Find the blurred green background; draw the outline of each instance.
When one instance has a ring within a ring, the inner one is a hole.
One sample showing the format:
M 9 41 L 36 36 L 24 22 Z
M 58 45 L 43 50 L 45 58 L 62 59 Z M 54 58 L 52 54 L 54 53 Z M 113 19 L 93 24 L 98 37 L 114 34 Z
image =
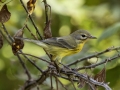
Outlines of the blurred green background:
M 109 47 L 113 46 L 118 47 L 116 46 L 120 46 L 120 0 L 47 0 L 52 9 L 52 21 L 51 25 L 52 33 L 54 37 L 59 36 L 65 36 L 78 29 L 81 29 L 88 30 L 90 33 L 99 38 L 96 40 L 89 40 L 80 53 L 67 57 L 65 57 L 62 61 L 62 63 L 67 64 L 85 56 L 91 55 L 97 52 L 104 50 Z M 0 90 L 15 90 L 22 86 L 23 85 L 25 80 L 27 80 L 27 77 L 19 61 L 16 56 L 14 56 L 12 52 L 11 47 L 4 38 L 4 45 L 2 49 L 0 49 Z M 9 21 L 5 23 L 5 25 L 9 33 L 13 36 L 17 30 L 19 30 L 24 24 L 27 15 L 21 4 L 19 0 L 13 0 L 7 4 L 8 8 L 11 13 L 11 17 Z M 113 61 L 106 64 L 106 82 L 110 82 L 110 87 L 114 90 L 120 90 L 120 59 L 118 59 Z M 42 0 L 38 0 L 36 4 L 36 7 L 32 16 L 36 25 L 39 29 L 42 35 L 45 24 L 44 3 L 43 5 Z M 31 43 L 25 42 L 25 48 L 24 46 L 23 52 L 35 55 L 40 57 L 47 58 L 43 49 Z M 36 79 L 40 74 L 38 70 L 34 67 L 26 60 L 23 57 L 23 59 L 32 75 L 33 79 Z M 89 75 L 93 76 L 101 70 L 104 66 L 105 65 L 101 65 L 91 70 L 86 70 Z M 95 63 L 97 59 L 93 57 L 93 59 L 79 63 L 75 66 L 71 66 L 74 67 L 80 67 L 85 65 L 89 65 L 91 63 Z M 117 52 L 113 51 L 100 56 L 98 60 L 98 63 L 106 58 L 114 56 Z M 47 69 L 47 65 L 45 62 L 38 60 L 34 58 L 30 58 L 35 61 L 37 65 L 43 69 Z M 44 83 L 41 89 L 39 90 L 50 90 L 50 82 L 49 77 Z M 69 89 L 70 90 L 74 90 L 73 86 L 68 81 L 61 79 L 64 83 Z M 28 21 L 28 26 L 34 34 L 36 33 L 34 28 L 29 19 Z M 31 38 L 33 38 L 29 32 L 25 29 L 24 37 Z M 86 90 L 86 88 L 82 88 L 82 89 L 77 88 L 77 90 Z M 63 90 L 60 85 L 58 90 Z M 26 6 L 26 4 L 27 0 L 23 0 Z M 80 71 L 81 73 L 85 73 L 85 71 Z M 37 90 L 36 88 L 32 90 Z

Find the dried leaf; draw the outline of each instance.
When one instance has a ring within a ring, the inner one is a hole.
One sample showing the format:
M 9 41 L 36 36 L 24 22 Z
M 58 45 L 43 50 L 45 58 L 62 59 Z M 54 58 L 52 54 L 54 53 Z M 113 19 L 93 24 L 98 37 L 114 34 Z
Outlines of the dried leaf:
M 44 33 L 45 39 L 50 38 L 52 37 L 51 28 L 50 23 L 51 25 L 51 20 L 49 20 L 46 25 L 44 29 Z
M 95 75 L 94 79 L 99 82 L 105 82 L 106 76 L 106 71 L 105 66 L 100 72 Z
M 11 13 L 8 11 L 6 3 L 2 8 L 0 12 L 0 22 L 4 23 L 8 21 L 10 19 Z
M 79 88 L 83 88 L 84 87 L 86 83 L 84 82 L 86 81 L 80 78 L 79 80 L 78 87 Z
M 35 6 L 36 0 L 29 0 L 27 3 L 27 8 L 30 15 L 32 14 L 35 8 Z
M 0 50 L 2 48 L 3 44 L 3 38 L 1 34 L 0 35 Z
M 23 49 L 24 45 L 24 44 L 23 40 L 17 38 L 15 37 L 19 37 L 22 38 L 23 36 L 23 29 L 19 29 L 21 30 L 18 30 L 16 34 L 14 36 L 14 40 L 15 40 L 12 44 L 12 50 L 15 56 L 17 52 L 18 51 L 20 51 L 18 50 Z
M 94 79 L 99 82 L 105 82 L 106 76 L 106 71 L 105 66 L 103 69 L 94 76 Z M 98 86 L 93 84 L 92 83 L 92 88 L 94 88 L 94 90 L 97 90 L 98 88 Z M 91 90 L 91 87 L 89 87 L 89 90 Z

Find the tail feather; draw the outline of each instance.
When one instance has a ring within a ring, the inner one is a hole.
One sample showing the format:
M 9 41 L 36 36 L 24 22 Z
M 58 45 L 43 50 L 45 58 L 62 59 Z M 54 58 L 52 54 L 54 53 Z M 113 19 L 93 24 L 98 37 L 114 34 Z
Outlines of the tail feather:
M 45 43 L 38 40 L 36 40 L 25 38 L 15 37 L 18 39 L 30 42 L 34 43 L 44 48 L 47 48 L 47 45 Z

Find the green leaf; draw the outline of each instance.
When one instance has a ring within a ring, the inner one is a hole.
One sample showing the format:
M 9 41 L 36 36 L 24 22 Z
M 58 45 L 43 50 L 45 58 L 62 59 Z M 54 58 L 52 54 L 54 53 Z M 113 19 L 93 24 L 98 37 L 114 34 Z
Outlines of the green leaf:
M 113 35 L 117 32 L 120 31 L 120 22 L 118 23 L 117 23 L 106 29 L 99 38 L 98 41 L 99 42 Z

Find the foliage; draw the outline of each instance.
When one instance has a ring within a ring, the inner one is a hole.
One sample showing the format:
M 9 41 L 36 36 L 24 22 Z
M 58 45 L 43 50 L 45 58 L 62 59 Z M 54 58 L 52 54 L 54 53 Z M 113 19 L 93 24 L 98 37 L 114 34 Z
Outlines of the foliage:
M 46 13 L 44 13 L 46 9 L 44 9 L 44 3 L 40 0 L 33 0 L 34 1 L 32 4 L 32 0 L 27 0 L 23 0 L 26 7 L 30 7 L 30 9 L 29 14 L 32 14 L 28 15 L 23 7 L 20 2 L 22 0 L 14 0 L 10 1 L 6 0 L 0 0 L 1 6 L 1 10 L 2 12 L 2 8 L 7 6 L 7 15 L 1 25 L 0 31 L 2 31 L 0 35 L 2 35 L 3 39 L 0 38 L 3 44 L 0 50 L 0 90 L 12 90 L 17 89 L 24 85 L 25 81 L 28 80 L 26 73 L 22 67 L 20 63 L 18 57 L 20 56 L 15 56 L 12 52 L 12 47 L 8 44 L 7 39 L 11 44 L 10 37 L 6 34 L 5 29 L 5 27 L 10 35 L 11 36 L 15 36 L 14 35 L 17 31 L 22 29 L 24 28 L 24 37 L 38 39 L 40 39 L 45 36 L 44 30 L 48 30 L 48 31 L 52 32 L 52 36 L 55 37 L 67 35 L 74 31 L 78 29 L 83 29 L 87 30 L 93 34 L 94 36 L 98 37 L 98 40 L 92 40 L 88 42 L 80 53 L 71 56 L 65 57 L 62 61 L 63 64 L 68 65 L 73 62 L 79 59 L 81 60 L 81 59 L 90 55 L 96 55 L 96 52 L 100 52 L 101 51 L 106 50 L 106 48 L 113 46 L 115 47 L 120 46 L 120 12 L 119 14 L 120 8 L 120 1 L 118 0 L 98 0 L 94 1 L 88 0 L 48 0 L 47 1 L 51 8 L 51 14 L 49 8 L 48 9 L 48 16 L 51 15 L 51 19 L 50 17 L 49 20 L 45 20 L 46 16 Z M 93 58 L 85 58 L 85 60 L 75 65 L 72 65 L 71 68 L 77 68 L 81 69 L 81 67 L 86 68 L 85 66 L 89 66 L 89 65 L 98 63 L 105 60 L 107 62 L 104 66 L 103 64 L 96 67 L 92 69 L 80 70 L 80 73 L 87 74 L 91 76 L 99 75 L 100 71 L 104 68 L 105 65 L 106 71 L 106 82 L 110 82 L 109 86 L 114 89 L 117 90 L 119 89 L 120 79 L 119 75 L 120 65 L 120 59 L 114 59 L 114 61 L 108 62 L 107 61 L 108 60 L 115 56 L 119 51 L 118 49 L 114 49 L 115 51 L 104 53 L 103 54 Z M 45 53 L 43 49 L 31 43 L 25 42 L 24 41 L 25 44 L 23 50 L 22 48 L 22 52 L 31 54 L 48 60 L 48 58 Z M 41 75 L 40 71 L 37 70 L 27 59 L 22 56 L 22 59 L 25 64 L 30 72 L 32 79 L 38 79 L 39 75 Z M 28 58 L 32 59 L 35 64 L 44 70 L 46 70 L 48 65 L 46 62 L 42 61 L 39 59 L 32 57 Z M 59 80 L 66 86 L 64 87 L 68 87 L 68 90 L 74 90 L 74 88 L 73 84 L 69 81 L 62 78 L 58 78 L 58 80 L 60 84 Z M 40 86 L 40 90 L 43 86 L 42 90 L 46 90 L 51 88 L 50 81 L 52 80 L 49 78 L 47 78 L 44 83 Z M 86 90 L 87 86 L 83 87 L 84 85 L 84 81 L 80 80 L 80 83 L 78 83 L 78 88 L 76 82 L 75 84 L 75 88 L 76 86 L 77 90 Z M 53 77 L 53 87 L 56 88 L 56 83 L 55 81 L 57 78 Z M 60 90 L 62 90 L 64 86 L 63 87 L 61 83 L 59 86 Z M 36 28 L 37 28 L 40 33 L 36 35 Z M 35 27 L 34 28 L 33 22 L 34 22 L 37 27 Z M 26 6 L 29 1 L 30 6 Z M 32 23 L 30 18 L 34 20 Z M 51 23 L 47 24 L 47 22 L 48 21 Z M 48 38 L 49 34 L 45 37 Z M 51 28 L 47 28 L 51 26 Z M 81 89 L 79 88 L 81 87 L 83 88 Z M 0 18 L 2 21 L 1 17 Z M 45 26 L 48 25 L 47 27 Z

